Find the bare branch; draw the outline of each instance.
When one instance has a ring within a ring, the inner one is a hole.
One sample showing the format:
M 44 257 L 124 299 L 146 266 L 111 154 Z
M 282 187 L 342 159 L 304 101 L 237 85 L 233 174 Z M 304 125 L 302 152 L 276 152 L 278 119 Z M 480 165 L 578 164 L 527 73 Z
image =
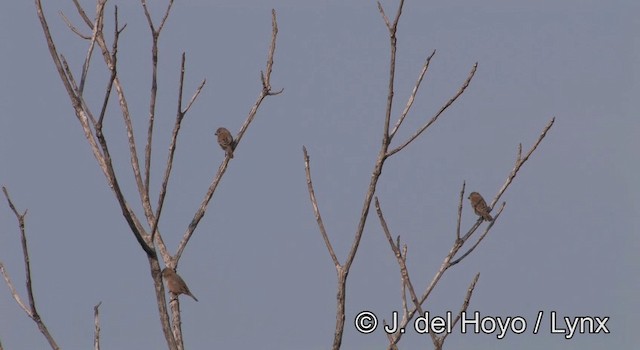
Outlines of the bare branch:
M 151 232 L 151 241 L 154 241 L 154 238 L 160 218 L 166 194 L 168 183 L 172 168 L 175 151 L 177 143 L 177 138 L 181 125 L 183 119 L 192 104 L 200 93 L 204 85 L 205 81 L 202 82 L 192 97 L 186 109 L 182 111 L 182 104 L 184 80 L 186 59 L 185 52 L 182 56 L 180 75 L 176 120 L 172 134 L 169 148 L 169 152 L 162 184 L 158 199 L 157 207 L 155 217 L 153 221 Z M 165 261 L 169 256 L 161 237 L 159 236 L 159 245 Z
M 460 238 L 460 232 L 461 220 L 463 204 L 463 200 L 466 186 L 466 181 L 463 181 L 463 183 L 459 198 L 458 213 L 457 221 L 456 234 L 456 238 L 459 242 Z
M 127 137 L 129 146 L 130 160 L 141 201 L 146 217 L 150 218 L 153 214 L 147 192 L 144 185 L 141 174 L 133 128 L 127 100 L 123 88 L 117 75 L 114 76 L 113 83 L 116 89 L 122 115 L 127 133 Z M 102 31 L 98 31 L 96 38 L 96 42 L 101 49 L 104 62 L 111 70 L 114 63 L 113 56 L 107 45 Z M 46 24 L 40 3 L 41 0 L 36 0 L 39 13 L 47 41 L 50 42 L 50 52 L 53 44 L 48 28 L 44 28 Z M 106 176 L 108 172 L 106 168 L 102 168 Z M 81 12 L 81 7 L 77 4 L 77 0 L 74 1 Z M 149 255 L 151 252 L 145 249 Z M 76 114 L 84 112 L 76 112 Z M 136 229 L 140 232 L 143 231 Z
M 102 302 L 99 302 L 98 304 L 94 306 L 94 350 L 100 350 L 100 329 L 99 312 L 99 308 Z
M 147 7 L 146 0 L 141 0 L 144 11 L 152 36 L 152 81 L 150 102 L 149 111 L 149 119 L 148 124 L 147 141 L 145 149 L 145 163 L 144 186 L 147 199 L 149 196 L 149 188 L 151 165 L 151 158 L 153 131 L 154 127 L 155 107 L 157 96 L 157 76 L 158 54 L 158 41 L 160 33 L 170 13 L 171 8 L 173 4 L 173 0 L 170 0 L 163 18 L 160 25 L 156 31 L 149 11 Z M 158 221 L 151 218 L 148 219 L 151 221 Z M 151 211 L 147 211 L 148 218 Z
M 382 16 L 386 26 L 387 26 L 388 30 L 391 30 L 391 25 L 388 18 L 385 13 L 383 8 L 380 2 L 378 1 L 377 0 L 377 5 L 380 13 L 381 13 Z
M 97 4 L 96 16 L 93 28 L 93 30 L 89 45 L 83 66 L 78 93 L 79 97 L 83 95 L 84 88 L 93 52 L 95 46 L 96 38 L 99 32 L 103 31 L 104 9 L 107 0 L 99 0 Z
M 391 156 L 404 148 L 413 141 L 438 119 L 443 112 L 456 101 L 459 96 L 464 92 L 469 85 L 471 81 L 474 76 L 477 69 L 477 61 L 472 68 L 467 78 L 456 94 L 440 108 L 440 110 L 426 123 L 419 129 L 408 139 L 404 143 L 397 147 L 387 153 L 387 156 Z
M 389 21 L 380 3 L 378 1 L 378 7 L 388 28 L 390 41 L 390 55 L 389 74 L 388 91 L 383 133 L 382 142 L 385 149 L 388 147 L 390 141 L 389 128 L 394 96 L 394 88 L 397 44 L 396 31 L 397 23 L 400 13 L 403 1 L 401 1 L 398 13 L 393 25 L 389 25 Z
M 27 305 L 23 301 L 16 289 L 2 262 L 0 262 L 0 273 L 2 273 L 4 279 L 11 292 L 12 296 L 17 303 L 24 312 L 31 318 L 33 317 L 31 311 Z
M 92 38 L 92 36 L 90 35 L 85 35 L 80 32 L 71 22 L 64 14 L 61 10 L 59 14 L 63 20 L 67 25 L 69 29 L 83 39 L 88 40 Z
M 6 188 L 3 185 L 2 189 L 9 206 L 15 215 L 19 225 L 22 248 L 25 268 L 26 284 L 32 319 L 39 317 L 36 312 L 35 301 L 33 294 L 30 264 L 30 261 L 27 244 L 25 226 L 25 218 L 28 210 L 26 210 L 22 213 L 19 213 L 12 201 Z
M 185 114 L 188 112 L 192 105 L 195 101 L 201 92 L 203 88 L 206 83 L 206 79 L 203 79 L 202 81 L 195 91 L 184 110 L 182 110 L 182 113 Z
M 406 291 L 407 283 L 405 283 L 404 276 L 403 277 L 401 273 L 402 287 L 402 302 L 403 318 L 408 316 L 408 309 L 406 297 Z M 404 244 L 402 250 L 401 258 L 405 263 L 406 265 L 408 248 L 406 244 Z
M 278 32 L 276 13 L 274 9 L 272 9 L 272 34 L 270 46 L 268 56 L 266 68 L 266 76 L 261 71 L 261 76 L 263 85 L 263 89 L 270 95 L 276 95 L 281 93 L 284 90 L 282 89 L 278 92 L 271 92 L 271 85 L 270 80 L 273 68 L 273 59 L 276 47 L 276 39 Z
M 393 137 L 397 131 L 408 114 L 414 102 L 415 98 L 420 86 L 423 79 L 428 69 L 431 60 L 437 51 L 435 49 L 427 58 L 420 73 L 416 83 L 408 100 L 404 110 L 394 126 L 390 134 L 390 138 L 394 138 Z
M 555 121 L 555 117 L 553 117 L 547 124 L 532 147 L 522 159 L 521 154 L 521 144 L 519 144 L 519 149 L 517 158 L 515 164 L 513 168 L 502 187 L 496 196 L 491 203 L 490 207 L 492 208 L 506 190 L 516 176 L 518 172 L 524 163 L 528 160 L 531 155 L 536 149 L 541 142 L 545 137 L 547 133 L 553 125 Z
M 492 220 L 489 224 L 485 229 L 485 230 L 476 243 L 466 252 L 460 257 L 457 259 L 449 263 L 449 267 L 450 267 L 460 262 L 474 250 L 486 236 L 495 223 L 502 212 L 503 211 L 506 204 L 507 203 L 503 202 L 502 205 L 495 216 L 493 222 Z M 464 239 L 466 240 L 468 237 Z
M 375 209 L 386 237 L 395 256 L 401 271 L 402 280 L 404 285 L 408 288 L 410 296 L 414 306 L 414 310 L 416 310 L 421 314 L 423 314 L 422 304 L 424 300 L 420 301 L 418 298 L 410 278 L 406 263 L 405 256 L 402 254 L 398 245 L 394 244 L 392 236 L 382 212 L 377 196 L 375 199 Z M 429 332 L 432 339 L 433 344 L 437 346 L 439 339 L 433 332 Z M 407 310 L 403 317 L 402 323 L 408 322 L 412 317 Z M 392 341 L 389 346 L 395 346 L 398 341 Z M 403 310 L 406 310 L 406 302 L 403 302 Z M 399 331 L 394 339 L 399 340 L 398 334 L 402 334 Z M 407 249 L 405 244 L 405 251 Z
M 398 8 L 395 19 L 394 18 L 393 28 L 393 32 L 396 32 L 399 21 L 402 11 L 404 3 L 404 0 L 400 0 L 398 7 Z
M 277 35 L 277 23 L 275 10 L 272 10 L 272 29 L 271 42 L 267 62 L 266 76 L 263 75 L 261 91 L 257 98 L 240 130 L 234 140 L 234 144 L 236 149 L 249 126 L 254 119 L 256 114 L 264 99 L 268 96 L 277 95 L 284 90 L 275 93 L 271 91 L 270 82 L 275 51 Z M 176 266 L 188 242 L 206 211 L 208 204 L 212 198 L 214 193 L 228 166 L 229 158 L 225 157 L 214 177 L 202 201 L 200 206 L 194 215 L 185 232 L 182 239 L 179 244 L 175 257 Z
M 252 108 L 251 109 L 247 118 L 241 127 L 236 137 L 234 137 L 235 148 L 237 148 L 239 143 L 248 127 L 255 117 L 258 109 L 265 97 L 270 96 L 277 95 L 283 92 L 283 89 L 274 93 L 271 89 L 271 83 L 270 83 L 275 51 L 277 35 L 278 31 L 276 14 L 275 10 L 272 10 L 272 29 L 271 40 L 266 67 L 266 75 L 261 73 L 262 81 L 262 90 Z
M 78 0 L 72 0 L 74 4 L 76 7 L 76 9 L 81 17 L 85 22 L 88 27 L 91 28 L 93 27 L 93 24 L 82 7 L 79 3 Z
M 17 210 L 10 197 L 6 188 L 3 185 L 2 190 L 5 196 L 9 206 L 14 213 L 18 222 L 19 226 L 22 250 L 24 261 L 27 294 L 29 302 L 29 310 L 20 298 L 18 294 L 2 264 L 0 262 L 0 270 L 11 291 L 13 297 L 20 306 L 36 324 L 43 335 L 47 340 L 51 348 L 55 350 L 58 350 L 59 348 L 40 316 L 37 310 L 33 293 L 32 279 L 31 274 L 30 259 L 27 242 L 25 226 L 25 218 L 27 213 L 26 209 L 22 214 Z
M 314 214 L 323 239 L 331 257 L 336 268 L 340 268 L 340 264 L 331 244 L 325 229 L 319 209 L 313 186 L 311 177 L 310 164 L 309 158 L 306 147 L 303 146 L 304 161 L 305 167 L 305 171 L 307 183 L 307 187 L 309 194 L 311 203 L 313 207 Z
M 173 4 L 174 2 L 174 0 L 170 0 L 164 15 L 158 28 L 158 33 L 161 32 L 167 20 Z
M 126 23 L 122 28 L 119 28 L 118 15 L 118 8 L 119 7 L 115 6 L 114 13 L 114 40 L 112 45 L 111 58 L 111 65 L 108 67 L 111 72 L 110 78 L 107 86 L 105 90 L 105 96 L 103 99 L 103 103 L 98 120 L 97 124 L 95 125 L 96 133 L 102 133 L 102 129 L 103 123 L 104 118 L 110 97 L 114 82 L 117 76 L 117 58 L 119 37 L 122 32 L 126 27 Z
M 469 286 L 464 300 L 460 310 L 456 316 L 456 317 L 452 323 L 451 327 L 454 328 L 461 318 L 462 312 L 466 312 L 468 308 L 471 298 L 480 275 L 480 273 L 477 273 Z M 442 345 L 450 333 L 445 332 L 441 339 L 441 343 Z
M 153 21 L 147 7 L 146 0 L 141 0 L 142 5 L 144 10 L 145 16 L 147 19 L 150 28 L 152 33 L 154 36 L 159 35 L 160 31 L 161 32 L 168 17 L 174 1 L 170 0 L 164 15 L 158 28 L 156 32 L 156 30 L 153 24 Z
M 166 295 L 162 278 L 160 266 L 158 260 L 147 256 L 151 274 L 154 284 L 154 290 L 156 294 L 156 301 L 159 312 L 163 333 L 167 342 L 169 349 L 174 350 L 178 350 L 178 346 L 174 335 L 172 331 L 172 326 L 169 317 L 169 313 L 167 307 Z
M 470 237 L 473 234 L 483 221 L 480 217 L 464 236 L 456 240 L 448 253 L 445 257 L 439 269 L 421 297 L 418 302 L 421 304 L 426 300 L 446 271 L 452 266 L 458 263 L 472 252 L 486 236 L 501 214 L 505 206 L 504 202 L 495 216 L 493 221 L 487 226 L 484 232 L 475 244 L 459 258 L 453 261 L 453 258 Z M 524 158 L 517 162 L 503 187 L 499 192 L 491 206 L 492 208 L 495 204 L 495 202 L 503 193 L 510 184 L 520 168 L 537 147 L 553 124 L 555 117 L 546 126 L 536 142 Z M 414 308 L 409 311 L 407 322 L 403 321 L 400 325 L 401 328 L 405 327 L 419 309 Z M 392 349 L 402 336 L 402 333 L 393 335 L 393 342 L 387 348 Z M 440 342 L 445 340 L 441 337 Z M 459 216 L 461 215 L 459 206 Z M 457 238 L 459 235 L 457 228 Z M 462 192 L 464 192 L 464 183 Z

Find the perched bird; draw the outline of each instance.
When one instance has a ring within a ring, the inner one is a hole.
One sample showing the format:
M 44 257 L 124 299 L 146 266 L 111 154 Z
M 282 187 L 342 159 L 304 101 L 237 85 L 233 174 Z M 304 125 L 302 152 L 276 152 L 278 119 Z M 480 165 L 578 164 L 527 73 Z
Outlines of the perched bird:
M 192 297 L 197 303 L 198 300 L 190 291 L 183 279 L 171 268 L 165 267 L 162 272 L 162 274 L 167 283 L 167 288 L 168 286 L 169 291 L 176 295 L 176 298 L 180 294 L 185 294 Z
M 217 140 L 220 146 L 226 153 L 229 158 L 233 158 L 234 143 L 233 138 L 230 132 L 225 127 L 221 127 L 216 130 L 215 135 L 217 136 Z
M 472 192 L 467 199 L 470 199 L 471 205 L 477 215 L 481 216 L 484 219 L 488 221 L 493 221 L 493 219 L 489 213 L 490 209 L 483 198 L 480 194 L 476 192 Z

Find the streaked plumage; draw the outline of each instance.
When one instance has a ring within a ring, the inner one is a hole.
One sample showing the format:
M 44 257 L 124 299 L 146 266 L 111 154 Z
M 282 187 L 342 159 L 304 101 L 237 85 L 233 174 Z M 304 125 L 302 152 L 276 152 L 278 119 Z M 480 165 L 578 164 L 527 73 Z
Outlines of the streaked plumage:
M 216 130 L 215 135 L 217 136 L 217 140 L 220 146 L 226 153 L 229 158 L 233 158 L 234 144 L 233 138 L 230 132 L 225 127 L 221 127 Z
M 474 210 L 475 214 L 481 216 L 485 220 L 489 221 L 493 221 L 493 219 L 489 213 L 490 209 L 486 203 L 484 199 L 480 194 L 476 192 L 472 192 L 467 199 L 470 199 L 471 205 Z

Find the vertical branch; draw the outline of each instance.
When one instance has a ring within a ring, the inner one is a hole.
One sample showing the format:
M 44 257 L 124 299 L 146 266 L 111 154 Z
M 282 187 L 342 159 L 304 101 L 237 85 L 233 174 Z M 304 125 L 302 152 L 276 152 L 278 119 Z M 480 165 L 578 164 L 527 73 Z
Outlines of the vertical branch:
M 170 303 L 172 312 L 172 321 L 171 323 L 172 327 L 172 331 L 175 339 L 176 345 L 178 350 L 183 350 L 184 348 L 181 325 L 181 315 L 179 299 L 176 295 L 176 298 L 170 299 Z
M 98 32 L 102 31 L 103 27 L 104 13 L 104 8 L 106 4 L 106 0 L 99 0 L 97 6 L 96 16 L 93 27 L 93 31 L 83 66 L 80 83 L 78 92 L 81 97 L 83 94 L 90 63 L 93 52 L 95 45 L 97 34 Z
M 172 169 L 173 161 L 177 143 L 177 138 L 181 125 L 181 123 L 188 111 L 201 92 L 206 80 L 203 80 L 195 92 L 184 110 L 183 111 L 182 104 L 186 58 L 184 51 L 182 57 L 179 82 L 178 97 L 176 119 L 170 142 L 169 152 L 162 183 L 158 199 L 157 207 L 151 230 L 151 241 L 154 241 L 154 239 L 162 212 L 164 202 L 167 190 L 168 183 Z M 165 260 L 166 261 L 169 256 L 163 241 L 160 235 L 158 235 L 159 246 Z
M 166 300 L 166 295 L 161 274 L 161 269 L 157 258 L 147 257 L 150 268 L 151 276 L 153 280 L 157 306 L 159 313 L 162 328 L 165 339 L 170 350 L 177 350 L 179 349 L 174 335 L 172 331 Z
M 460 239 L 460 234 L 461 218 L 462 214 L 463 202 L 466 184 L 466 181 L 463 181 L 463 183 L 459 198 L 458 213 L 457 219 L 456 234 L 456 240 L 459 241 Z
M 98 304 L 94 306 L 94 350 L 100 350 L 100 329 L 99 312 L 99 308 L 102 302 L 99 302 Z
M 19 227 L 25 271 L 26 285 L 27 292 L 29 303 L 29 309 L 22 302 L 9 277 L 2 264 L 0 262 L 0 271 L 2 274 L 11 291 L 14 298 L 27 314 L 36 324 L 41 332 L 48 342 L 51 348 L 55 350 L 58 350 L 59 348 L 53 337 L 50 333 L 44 322 L 41 318 L 37 310 L 33 293 L 32 278 L 31 274 L 30 259 L 27 242 L 25 225 L 26 209 L 22 214 L 17 210 L 10 197 L 6 188 L 3 185 L 2 190 L 10 208 L 13 212 L 17 219 Z
M 151 166 L 151 152 L 155 113 L 155 107 L 157 96 L 157 76 L 158 54 L 158 40 L 162 29 L 168 17 L 174 0 L 170 0 L 160 26 L 157 30 L 155 28 L 145 0 L 141 0 L 145 15 L 149 25 L 152 36 L 152 78 L 148 125 L 147 142 L 145 149 L 145 167 L 144 184 L 147 198 L 149 194 L 150 170 Z

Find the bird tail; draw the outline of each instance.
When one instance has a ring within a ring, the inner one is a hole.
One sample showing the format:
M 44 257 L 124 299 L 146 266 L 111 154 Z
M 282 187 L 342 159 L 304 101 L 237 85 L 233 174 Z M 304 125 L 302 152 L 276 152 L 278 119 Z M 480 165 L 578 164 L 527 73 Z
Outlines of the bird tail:
M 483 213 L 483 218 L 488 221 L 493 221 L 493 219 L 491 215 L 487 213 L 485 213 L 484 215 Z
M 188 295 L 193 298 L 197 303 L 198 301 L 198 300 L 193 294 L 189 293 Z
M 234 158 L 233 149 L 232 147 L 228 147 L 227 149 L 227 153 L 230 159 L 233 159 Z

